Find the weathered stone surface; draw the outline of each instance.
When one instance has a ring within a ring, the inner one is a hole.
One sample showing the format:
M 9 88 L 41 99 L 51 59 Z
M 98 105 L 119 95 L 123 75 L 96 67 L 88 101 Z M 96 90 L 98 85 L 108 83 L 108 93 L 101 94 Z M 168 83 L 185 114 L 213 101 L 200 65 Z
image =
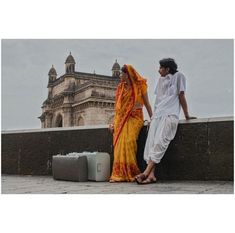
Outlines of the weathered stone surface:
M 233 181 L 234 167 L 233 169 L 234 161 L 234 153 L 233 149 L 234 135 L 233 131 L 234 125 L 233 121 L 230 122 L 224 121 L 220 122 L 209 122 L 208 125 L 208 168 L 207 179 L 225 179 L 230 176 Z
M 134 182 L 120 183 L 98 182 L 81 182 L 61 181 L 55 180 L 50 176 L 30 176 L 8 175 L 2 175 L 2 194 L 234 194 L 234 186 L 232 181 L 170 181 L 158 182 L 153 184 L 147 185 L 138 185 Z
M 157 168 L 157 174 L 163 179 L 182 179 L 182 174 L 186 180 L 204 180 L 207 170 L 208 157 L 207 154 L 207 124 L 199 123 L 196 124 L 180 124 L 175 138 L 171 143 L 162 161 L 159 165 L 159 171 Z
M 15 174 L 20 174 L 20 167 L 18 170 L 18 161 L 20 161 L 21 160 L 20 155 L 21 146 L 19 144 L 19 135 L 15 134 L 10 134 L 12 135 L 2 135 L 2 140 L 1 144 L 2 144 L 1 163 L 2 169 L 2 173 Z
M 187 122 L 181 121 L 179 125 L 175 139 L 171 143 L 166 153 L 161 162 L 157 167 L 156 172 L 158 179 L 163 180 L 233 180 L 233 118 L 218 120 L 209 119 L 200 121 L 199 119 Z M 59 154 L 65 154 L 71 152 L 96 151 L 102 151 L 111 154 L 111 165 L 113 160 L 113 155 L 112 136 L 108 131 L 108 126 L 94 127 L 85 127 L 60 128 L 13 132 L 2 132 L 2 174 L 51 175 L 51 161 L 52 155 Z M 146 165 L 143 156 L 144 147 L 147 135 L 146 127 L 144 127 L 139 134 L 137 159 L 140 169 L 143 170 Z
M 52 156 L 58 154 L 66 154 L 70 152 L 97 151 L 103 151 L 109 153 L 112 157 L 112 138 L 107 128 L 102 128 L 100 129 L 72 130 L 50 131 L 45 132 L 41 131 L 36 132 L 5 134 L 2 135 L 2 173 L 9 174 L 43 175 L 51 174 L 51 166 Z M 18 164 L 20 168 L 17 168 Z
M 66 64 L 65 74 L 57 78 L 56 71 L 53 66 L 49 72 L 48 97 L 43 103 L 42 108 L 42 114 L 40 117 L 42 128 L 61 127 L 66 127 L 86 125 L 91 125 L 108 124 L 112 122 L 114 114 L 115 94 L 116 89 L 120 80 L 119 78 L 120 66 L 114 68 L 112 76 L 102 75 L 94 73 L 75 72 L 75 64 Z

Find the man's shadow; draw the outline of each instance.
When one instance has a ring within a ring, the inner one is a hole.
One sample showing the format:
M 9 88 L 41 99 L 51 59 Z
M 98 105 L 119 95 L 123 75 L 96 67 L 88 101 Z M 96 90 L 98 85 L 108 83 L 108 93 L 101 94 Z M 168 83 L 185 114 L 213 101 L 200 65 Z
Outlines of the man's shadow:
M 137 163 L 139 168 L 141 172 L 143 172 L 147 166 L 147 165 L 144 159 L 144 150 L 147 137 L 148 133 L 148 126 L 143 126 L 139 134 L 137 141 Z

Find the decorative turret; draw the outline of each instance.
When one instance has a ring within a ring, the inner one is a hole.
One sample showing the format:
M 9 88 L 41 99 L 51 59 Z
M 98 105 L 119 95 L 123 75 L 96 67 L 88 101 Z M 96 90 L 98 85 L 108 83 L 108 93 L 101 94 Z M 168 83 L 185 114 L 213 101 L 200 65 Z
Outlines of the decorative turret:
M 53 65 L 52 65 L 51 69 L 50 69 L 48 74 L 49 78 L 49 83 L 50 83 L 56 80 L 57 76 L 57 73 Z
M 120 66 L 117 61 L 117 58 L 112 68 L 112 76 L 115 77 L 119 77 L 120 73 Z
M 65 68 L 66 74 L 73 74 L 75 71 L 75 64 L 76 64 L 74 59 L 70 51 L 70 54 L 67 58 L 65 62 Z

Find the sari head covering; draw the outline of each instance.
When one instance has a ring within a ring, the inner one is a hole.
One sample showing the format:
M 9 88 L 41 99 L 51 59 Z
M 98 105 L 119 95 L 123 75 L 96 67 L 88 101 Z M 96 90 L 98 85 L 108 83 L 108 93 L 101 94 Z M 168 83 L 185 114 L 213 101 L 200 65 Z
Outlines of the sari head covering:
M 140 76 L 140 74 L 130 65 L 125 64 L 124 67 L 127 71 L 128 79 L 130 82 L 130 87 L 128 91 L 128 93 L 125 89 L 125 82 L 121 81 L 117 88 L 116 95 L 115 110 L 114 125 L 113 144 L 115 148 L 115 146 L 117 142 L 124 125 L 132 114 L 132 111 L 138 98 L 143 92 L 147 92 L 147 88 L 146 79 Z M 143 106 L 143 102 L 142 97 L 139 102 Z

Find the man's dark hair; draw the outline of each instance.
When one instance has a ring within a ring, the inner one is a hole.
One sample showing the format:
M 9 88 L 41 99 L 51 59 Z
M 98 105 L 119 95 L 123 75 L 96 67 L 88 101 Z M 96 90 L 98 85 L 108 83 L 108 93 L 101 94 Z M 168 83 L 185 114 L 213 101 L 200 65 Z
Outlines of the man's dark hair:
M 177 65 L 175 61 L 173 60 L 175 59 L 170 58 L 166 58 L 159 61 L 160 66 L 165 68 L 169 68 L 169 73 L 171 74 L 175 74 L 177 71 L 178 66 Z

